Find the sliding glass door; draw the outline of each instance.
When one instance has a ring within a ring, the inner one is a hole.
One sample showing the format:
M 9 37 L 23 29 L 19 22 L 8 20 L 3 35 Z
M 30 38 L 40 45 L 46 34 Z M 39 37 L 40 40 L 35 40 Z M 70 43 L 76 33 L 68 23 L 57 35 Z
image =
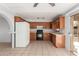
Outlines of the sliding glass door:
M 71 50 L 74 54 L 78 55 L 79 53 L 79 14 L 74 14 L 76 15 L 71 16 Z

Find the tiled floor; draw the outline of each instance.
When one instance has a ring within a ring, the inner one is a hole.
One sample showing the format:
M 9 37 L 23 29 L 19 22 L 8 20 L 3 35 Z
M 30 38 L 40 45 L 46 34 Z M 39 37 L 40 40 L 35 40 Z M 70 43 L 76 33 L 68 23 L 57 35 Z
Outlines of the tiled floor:
M 56 48 L 51 44 L 51 42 L 48 41 L 33 41 L 26 48 L 10 48 L 10 44 L 8 44 L 8 46 L 5 44 L 5 46 L 0 44 L 0 56 L 73 56 L 73 54 L 69 52 L 66 51 L 64 48 Z M 3 48 L 2 46 L 4 46 Z M 7 46 L 7 47 L 6 47 Z

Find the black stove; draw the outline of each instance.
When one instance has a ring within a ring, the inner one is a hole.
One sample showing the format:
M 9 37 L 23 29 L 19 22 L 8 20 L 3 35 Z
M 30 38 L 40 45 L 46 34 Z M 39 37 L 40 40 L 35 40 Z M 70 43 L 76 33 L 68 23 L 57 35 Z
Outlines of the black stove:
M 43 40 L 43 30 L 37 30 L 36 35 L 36 40 Z

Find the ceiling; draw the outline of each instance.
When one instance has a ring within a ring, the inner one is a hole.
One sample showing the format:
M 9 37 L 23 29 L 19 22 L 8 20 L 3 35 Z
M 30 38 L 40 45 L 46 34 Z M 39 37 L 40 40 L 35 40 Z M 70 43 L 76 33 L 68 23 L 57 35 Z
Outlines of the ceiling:
M 5 3 L 4 5 L 7 7 L 13 12 L 17 15 L 22 17 L 26 19 L 40 19 L 38 18 L 43 19 L 52 20 L 54 18 L 59 15 L 61 15 L 65 13 L 71 9 L 78 4 L 74 3 L 55 3 L 55 6 L 53 7 L 51 6 L 47 3 L 38 3 L 40 4 L 36 7 L 33 7 L 34 3 Z

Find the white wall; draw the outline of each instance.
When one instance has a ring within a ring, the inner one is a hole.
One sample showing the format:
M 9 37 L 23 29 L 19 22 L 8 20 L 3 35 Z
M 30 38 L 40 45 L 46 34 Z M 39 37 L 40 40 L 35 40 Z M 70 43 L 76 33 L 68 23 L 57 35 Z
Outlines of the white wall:
M 74 14 L 79 13 L 79 5 L 78 5 L 75 7 L 67 13 L 65 15 L 66 19 L 65 20 L 65 24 L 66 32 L 65 36 L 66 34 L 66 40 L 64 41 L 66 41 L 65 45 L 67 50 L 71 49 L 70 48 L 70 33 L 71 35 L 70 29 L 71 31 L 70 26 L 70 16 Z
M 0 16 L 0 42 L 11 42 L 11 36 L 9 32 L 10 32 L 10 28 L 8 23 L 4 18 Z
M 10 10 L 4 6 L 0 4 L 0 15 L 4 18 L 5 18 L 8 23 L 10 27 L 10 34 L 12 34 L 12 48 L 14 48 L 14 14 L 10 12 Z
M 66 41 L 65 46 L 68 51 L 70 48 L 70 18 L 68 14 L 68 16 L 66 15 L 65 23 L 66 31 L 65 36 L 66 34 L 66 38 L 65 43 Z

